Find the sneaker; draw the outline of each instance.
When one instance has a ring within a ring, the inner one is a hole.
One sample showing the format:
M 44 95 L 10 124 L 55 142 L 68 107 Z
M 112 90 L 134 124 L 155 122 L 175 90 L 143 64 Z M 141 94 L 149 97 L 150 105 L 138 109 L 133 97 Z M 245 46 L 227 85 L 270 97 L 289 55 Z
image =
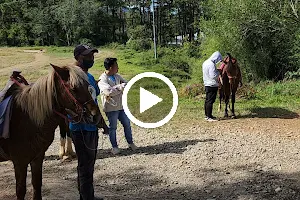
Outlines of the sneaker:
M 207 118 L 208 123 L 209 122 L 213 122 L 218 121 L 217 119 L 209 118 Z
M 120 153 L 120 149 L 117 147 L 113 147 L 111 151 L 113 155 L 114 154 L 115 155 Z
M 207 120 L 208 118 L 209 117 L 205 116 L 204 120 Z
M 131 150 L 135 151 L 137 148 L 137 146 L 133 143 L 128 145 Z

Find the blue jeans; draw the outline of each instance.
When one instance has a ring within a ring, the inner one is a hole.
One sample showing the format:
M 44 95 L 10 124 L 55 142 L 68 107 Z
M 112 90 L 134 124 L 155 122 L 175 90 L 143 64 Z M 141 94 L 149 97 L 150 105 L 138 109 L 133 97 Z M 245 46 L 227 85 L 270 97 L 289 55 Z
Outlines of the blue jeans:
M 133 143 L 132 132 L 129 118 L 127 116 L 124 111 L 125 110 L 119 110 L 117 111 L 106 112 L 109 122 L 109 137 L 113 148 L 116 147 L 118 147 L 116 135 L 117 125 L 118 120 L 120 121 L 124 128 L 125 137 L 129 145 Z

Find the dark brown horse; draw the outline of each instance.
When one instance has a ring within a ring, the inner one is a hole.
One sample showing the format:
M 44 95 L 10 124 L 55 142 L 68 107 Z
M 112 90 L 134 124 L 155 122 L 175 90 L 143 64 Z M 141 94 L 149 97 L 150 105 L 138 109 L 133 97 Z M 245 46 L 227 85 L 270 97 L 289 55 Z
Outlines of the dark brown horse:
M 16 182 L 16 195 L 18 200 L 24 200 L 26 189 L 26 182 L 27 170 L 29 163 L 31 167 L 33 191 L 33 199 L 38 200 L 42 199 L 41 189 L 42 183 L 42 166 L 45 152 L 53 141 L 55 129 L 68 113 L 72 121 L 97 124 L 100 127 L 107 129 L 98 107 L 93 100 L 88 89 L 89 84 L 87 76 L 78 66 L 69 66 L 59 67 L 52 65 L 53 69 L 48 75 L 39 79 L 32 86 L 23 86 L 11 88 L 6 95 L 13 95 L 10 125 L 10 137 L 7 139 L 0 139 L 0 161 L 12 160 L 14 166 Z
M 219 77 L 219 83 L 220 81 L 219 88 L 219 100 L 220 98 L 219 110 L 221 110 L 221 107 L 222 99 L 225 103 L 225 110 L 224 117 L 228 118 L 228 106 L 230 98 L 231 96 L 231 101 L 232 105 L 231 106 L 232 118 L 236 118 L 235 111 L 235 107 L 234 107 L 237 89 L 240 83 L 242 83 L 242 78 L 240 68 L 236 59 L 232 58 L 230 54 L 228 53 L 226 57 L 223 60 L 224 66 L 222 70 L 220 70 L 220 73 L 221 77 Z

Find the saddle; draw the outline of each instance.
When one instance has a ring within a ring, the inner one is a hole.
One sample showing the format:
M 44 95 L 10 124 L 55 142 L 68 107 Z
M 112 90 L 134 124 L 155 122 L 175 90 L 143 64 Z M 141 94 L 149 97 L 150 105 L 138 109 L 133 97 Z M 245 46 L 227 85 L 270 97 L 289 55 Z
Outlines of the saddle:
M 12 96 L 9 96 L 0 103 L 0 138 L 4 138 L 5 139 L 9 138 L 9 124 L 11 116 L 12 106 L 11 101 L 12 103 Z
M 5 87 L 0 93 L 0 139 L 2 138 L 6 139 L 9 138 L 10 134 L 9 133 L 9 126 L 11 117 L 12 105 L 12 95 L 11 95 L 7 97 L 3 100 L 3 99 L 8 91 L 12 86 L 12 85 L 17 84 L 18 86 L 27 85 L 28 85 L 28 83 L 24 77 L 19 74 L 22 72 L 14 70 L 12 75 L 8 81 L 7 85 Z

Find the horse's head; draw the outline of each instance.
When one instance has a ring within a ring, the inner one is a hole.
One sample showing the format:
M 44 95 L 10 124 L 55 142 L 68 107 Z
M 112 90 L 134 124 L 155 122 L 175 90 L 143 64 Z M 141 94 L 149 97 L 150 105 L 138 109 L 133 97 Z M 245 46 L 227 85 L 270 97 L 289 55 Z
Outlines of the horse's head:
M 237 76 L 238 72 L 237 62 L 235 58 L 232 57 L 230 53 L 227 53 L 227 56 L 224 58 L 222 62 L 225 64 L 224 71 L 228 76 L 229 77 L 233 78 Z
M 82 122 L 90 124 L 98 124 L 102 117 L 98 105 L 94 101 L 92 95 L 94 88 L 89 84 L 87 76 L 83 70 L 77 66 L 69 66 L 59 67 L 51 64 L 54 70 L 54 79 L 55 85 L 57 106 L 59 111 L 53 111 L 60 115 L 61 115 L 60 111 L 61 112 L 67 113 L 69 117 L 71 117 L 72 122 L 77 123 Z

